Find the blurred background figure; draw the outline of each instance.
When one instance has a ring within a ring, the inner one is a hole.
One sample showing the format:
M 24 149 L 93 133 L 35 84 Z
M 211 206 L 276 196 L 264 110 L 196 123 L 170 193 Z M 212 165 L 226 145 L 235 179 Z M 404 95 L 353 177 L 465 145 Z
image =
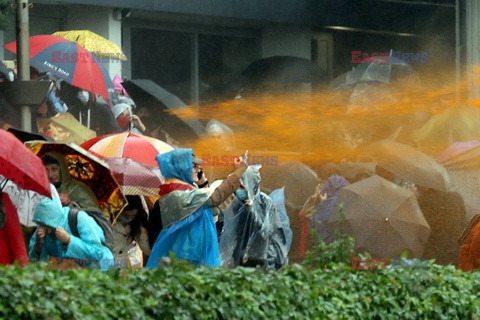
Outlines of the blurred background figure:
M 146 127 L 138 116 L 133 114 L 131 105 L 124 103 L 120 103 L 115 105 L 112 109 L 113 114 L 121 130 L 125 131 L 129 131 L 136 134 L 142 134 L 146 131 Z
M 93 101 L 91 93 L 71 85 L 64 81 L 60 81 L 59 98 L 65 103 L 68 110 L 79 122 L 96 131 L 97 135 L 98 136 L 111 133 L 117 133 L 121 132 L 120 128 L 117 123 L 110 108 L 107 104 L 97 101 Z
M 116 259 L 128 259 L 131 266 L 139 265 L 143 267 L 143 261 L 147 260 L 151 250 L 149 238 L 146 228 L 147 224 L 147 213 L 145 209 L 140 196 L 126 196 L 129 205 L 123 210 L 117 221 L 113 226 L 115 246 L 113 252 Z

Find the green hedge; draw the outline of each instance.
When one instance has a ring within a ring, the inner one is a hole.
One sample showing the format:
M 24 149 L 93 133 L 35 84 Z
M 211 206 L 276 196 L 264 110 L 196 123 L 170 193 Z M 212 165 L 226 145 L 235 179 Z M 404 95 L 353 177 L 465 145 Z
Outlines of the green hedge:
M 455 269 L 431 264 L 427 270 L 351 270 L 347 264 L 330 264 L 329 268 L 311 269 L 298 265 L 289 266 L 276 272 L 267 272 L 257 269 L 195 268 L 179 262 L 161 269 L 136 271 L 114 270 L 103 272 L 99 270 L 53 270 L 47 264 L 33 264 L 24 268 L 12 266 L 0 267 L 0 319 L 271 319 L 463 319 L 480 319 L 480 273 L 464 273 Z

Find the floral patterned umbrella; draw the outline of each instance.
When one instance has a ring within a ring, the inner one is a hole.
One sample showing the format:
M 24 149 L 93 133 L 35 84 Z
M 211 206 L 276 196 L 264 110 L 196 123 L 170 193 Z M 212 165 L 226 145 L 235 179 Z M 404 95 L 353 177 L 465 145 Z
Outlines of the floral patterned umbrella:
M 27 147 L 40 157 L 49 152 L 56 151 L 64 154 L 69 170 L 70 175 L 74 178 L 86 184 L 95 194 L 99 202 L 100 207 L 105 214 L 111 217 L 113 222 L 128 203 L 121 191 L 120 187 L 113 176 L 111 171 L 107 163 L 93 155 L 89 153 L 79 146 L 73 143 L 61 143 L 41 141 L 30 141 L 25 143 Z

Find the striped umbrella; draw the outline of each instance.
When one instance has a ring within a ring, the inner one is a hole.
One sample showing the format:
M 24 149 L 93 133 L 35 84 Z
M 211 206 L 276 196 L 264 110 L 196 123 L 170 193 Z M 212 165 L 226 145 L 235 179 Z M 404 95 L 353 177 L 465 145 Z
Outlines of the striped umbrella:
M 158 167 L 148 166 L 129 158 L 106 158 L 105 160 L 108 164 L 112 172 L 114 177 L 120 186 L 123 194 L 129 195 L 158 196 L 160 184 L 163 182 L 163 178 Z
M 95 155 L 101 157 L 109 158 L 113 157 L 130 158 L 138 162 L 154 167 L 158 167 L 158 163 L 155 159 L 156 155 L 173 150 L 174 148 L 168 144 L 160 140 L 150 137 L 142 135 L 138 135 L 130 132 L 124 132 L 122 133 L 105 135 L 88 140 L 81 145 L 82 147 Z
M 114 90 L 113 84 L 105 69 L 92 54 L 87 51 L 77 43 L 69 41 L 61 37 L 49 35 L 37 35 L 29 38 L 30 50 L 30 63 L 41 72 L 48 72 L 72 85 L 99 95 L 110 100 Z M 16 54 L 16 42 L 12 42 L 3 46 L 8 50 Z

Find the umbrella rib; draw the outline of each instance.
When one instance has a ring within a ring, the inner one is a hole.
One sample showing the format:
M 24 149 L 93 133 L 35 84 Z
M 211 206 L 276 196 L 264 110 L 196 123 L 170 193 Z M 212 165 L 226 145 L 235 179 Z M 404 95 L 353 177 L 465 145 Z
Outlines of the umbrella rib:
M 3 185 L 2 185 L 0 189 L 3 191 L 3 190 L 7 184 L 9 180 L 8 178 L 4 177 Z

